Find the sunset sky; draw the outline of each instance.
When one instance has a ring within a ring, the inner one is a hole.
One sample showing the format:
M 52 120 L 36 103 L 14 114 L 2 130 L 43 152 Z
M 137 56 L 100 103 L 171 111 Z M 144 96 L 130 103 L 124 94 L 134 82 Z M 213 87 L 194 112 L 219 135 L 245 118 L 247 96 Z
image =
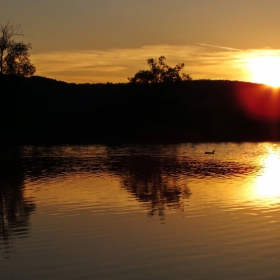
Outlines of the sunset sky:
M 24 0 L 0 0 L 0 24 L 5 25 L 9 19 L 11 24 L 15 25 L 20 24 L 25 36 L 14 39 L 32 43 L 31 59 L 37 69 L 36 75 L 44 76 L 70 82 L 80 83 L 117 82 L 128 82 L 127 77 L 131 77 L 140 69 L 147 69 L 146 59 L 165 55 L 167 64 L 173 66 L 180 62 L 185 63 L 184 73 L 191 74 L 193 79 L 225 79 L 249 81 L 280 85 L 280 0 L 140 0 L 50 0 L 46 1 Z

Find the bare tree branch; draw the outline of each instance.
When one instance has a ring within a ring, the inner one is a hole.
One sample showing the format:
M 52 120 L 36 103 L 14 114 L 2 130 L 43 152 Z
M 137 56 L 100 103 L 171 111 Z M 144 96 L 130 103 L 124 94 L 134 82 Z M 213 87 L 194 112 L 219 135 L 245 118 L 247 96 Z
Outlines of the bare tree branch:
M 10 20 L 4 25 L 0 25 L 0 73 L 5 74 L 25 76 L 32 76 L 35 72 L 35 67 L 30 63 L 28 50 L 31 48 L 31 44 L 26 44 L 22 42 L 17 43 L 13 39 L 14 36 L 24 36 L 20 25 L 14 26 L 10 24 Z

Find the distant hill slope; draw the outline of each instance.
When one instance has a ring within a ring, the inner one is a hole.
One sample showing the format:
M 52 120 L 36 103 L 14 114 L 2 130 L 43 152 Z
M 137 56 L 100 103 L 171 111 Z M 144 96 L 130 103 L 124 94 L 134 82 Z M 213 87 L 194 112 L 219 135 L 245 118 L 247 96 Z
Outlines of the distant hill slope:
M 1 144 L 51 144 L 74 143 L 107 143 L 148 142 L 169 143 L 207 141 L 259 141 L 280 140 L 280 101 L 279 94 L 262 85 L 235 81 L 220 81 L 202 80 L 165 84 L 71 84 L 41 77 L 34 77 L 28 78 L 0 75 L 1 100 L 0 107 Z

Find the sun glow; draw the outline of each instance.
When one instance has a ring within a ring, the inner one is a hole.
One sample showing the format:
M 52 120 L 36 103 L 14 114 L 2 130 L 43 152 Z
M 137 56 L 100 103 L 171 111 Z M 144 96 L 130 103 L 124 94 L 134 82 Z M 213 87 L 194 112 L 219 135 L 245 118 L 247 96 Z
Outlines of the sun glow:
M 280 87 L 280 58 L 279 56 L 271 55 L 261 55 L 249 58 L 247 62 L 252 82 L 265 84 L 274 87 Z

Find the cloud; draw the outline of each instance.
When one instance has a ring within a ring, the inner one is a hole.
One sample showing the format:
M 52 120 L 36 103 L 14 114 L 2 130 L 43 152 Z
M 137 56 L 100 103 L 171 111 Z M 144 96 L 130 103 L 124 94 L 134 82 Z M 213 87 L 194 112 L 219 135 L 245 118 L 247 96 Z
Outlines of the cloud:
M 227 50 L 234 51 L 243 51 L 240 49 L 232 48 L 228 47 L 213 45 L 205 44 L 201 43 L 197 43 L 197 45 L 216 48 Z
M 251 56 L 258 55 L 262 50 L 250 50 L 244 51 L 237 49 L 199 43 L 194 45 L 149 45 L 136 48 L 125 48 L 102 50 L 79 50 L 42 53 L 33 54 L 31 58 L 37 69 L 36 75 L 44 76 L 68 82 L 85 83 L 128 82 L 127 77 L 132 77 L 139 69 L 148 69 L 147 62 L 147 58 L 157 58 L 163 54 L 166 58 L 166 64 L 173 66 L 178 63 L 185 63 L 184 72 L 191 75 L 194 79 L 218 79 L 241 80 L 248 80 L 248 75 L 246 72 L 246 58 Z M 279 52 L 270 50 L 270 54 Z

